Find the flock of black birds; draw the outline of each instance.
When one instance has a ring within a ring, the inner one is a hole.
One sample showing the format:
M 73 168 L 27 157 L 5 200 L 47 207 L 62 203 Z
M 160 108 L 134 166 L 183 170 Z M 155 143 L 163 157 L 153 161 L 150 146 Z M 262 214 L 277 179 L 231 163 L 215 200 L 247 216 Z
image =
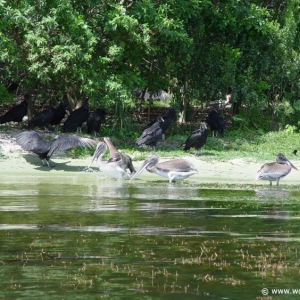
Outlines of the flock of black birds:
M 20 133 L 16 135 L 16 141 L 24 150 L 32 152 L 38 155 L 42 161 L 49 165 L 48 161 L 54 152 L 63 151 L 76 146 L 90 147 L 94 147 L 96 143 L 94 140 L 73 135 L 67 135 L 63 134 L 49 141 L 44 140 L 40 135 L 32 130 L 37 127 L 48 129 L 48 125 L 53 125 L 58 131 L 58 125 L 60 125 L 66 114 L 66 104 L 53 105 L 53 106 L 36 114 L 28 123 L 28 131 Z M 81 132 L 81 127 L 85 121 L 87 125 L 87 132 L 94 135 L 96 137 L 105 118 L 106 114 L 105 110 L 100 108 L 90 113 L 87 102 L 79 108 L 74 110 L 67 118 L 62 125 L 62 133 L 69 131 L 74 131 Z M 206 123 L 208 124 L 212 132 L 216 131 L 219 136 L 223 136 L 225 125 L 224 120 L 218 111 L 218 107 L 214 107 L 212 111 L 207 115 L 206 122 L 200 123 L 200 128 L 192 132 L 185 142 L 181 145 L 185 151 L 194 148 L 196 151 L 201 149 L 206 142 L 208 134 Z M 165 133 L 168 128 L 176 117 L 176 110 L 171 107 L 166 114 L 158 117 L 144 127 L 141 135 L 136 142 L 138 147 L 151 146 L 155 149 L 157 143 L 161 138 L 165 139 Z M 0 124 L 11 122 L 16 122 L 23 128 L 22 120 L 27 114 L 28 101 L 30 96 L 25 93 L 24 100 L 19 104 L 14 106 L 4 114 L 0 116 Z

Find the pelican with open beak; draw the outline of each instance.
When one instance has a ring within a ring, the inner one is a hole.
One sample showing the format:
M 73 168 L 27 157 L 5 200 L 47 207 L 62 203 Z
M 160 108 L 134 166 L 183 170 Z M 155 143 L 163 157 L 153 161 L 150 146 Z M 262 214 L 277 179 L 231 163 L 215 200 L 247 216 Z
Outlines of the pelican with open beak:
M 135 174 L 132 176 L 131 181 L 135 179 L 145 168 L 148 172 L 156 174 L 163 177 L 168 178 L 170 183 L 174 180 L 182 180 L 192 175 L 199 173 L 196 167 L 190 162 L 184 159 L 176 159 L 164 162 L 158 163 L 159 159 L 158 155 L 153 154 L 147 157 L 147 158 Z
M 132 175 L 136 171 L 132 163 L 132 160 L 128 154 L 121 150 L 117 150 L 113 144 L 110 138 L 104 138 L 105 143 L 100 141 L 97 146 L 91 161 L 86 169 L 89 169 L 95 159 L 97 159 L 97 163 L 100 171 L 109 176 L 118 179 L 131 179 L 131 174 L 127 173 L 127 169 L 129 169 Z M 110 157 L 107 162 L 102 162 L 102 158 L 105 154 L 107 150 L 107 145 L 110 152 Z

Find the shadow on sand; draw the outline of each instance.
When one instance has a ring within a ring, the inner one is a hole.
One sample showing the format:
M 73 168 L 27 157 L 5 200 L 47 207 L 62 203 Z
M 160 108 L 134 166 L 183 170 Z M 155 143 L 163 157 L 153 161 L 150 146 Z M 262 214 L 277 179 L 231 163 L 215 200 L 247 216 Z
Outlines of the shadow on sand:
M 75 166 L 69 165 L 67 165 L 73 161 L 63 155 L 61 156 L 56 156 L 56 158 L 65 158 L 66 160 L 67 161 L 56 163 L 54 157 L 54 162 L 51 158 L 49 161 L 50 167 L 44 165 L 37 155 L 28 154 L 24 154 L 23 157 L 26 161 L 28 163 L 35 167 L 34 169 L 41 171 L 48 172 L 53 170 L 57 171 L 74 172 L 80 172 L 84 171 L 88 164 L 88 159 L 86 165 L 79 166 Z

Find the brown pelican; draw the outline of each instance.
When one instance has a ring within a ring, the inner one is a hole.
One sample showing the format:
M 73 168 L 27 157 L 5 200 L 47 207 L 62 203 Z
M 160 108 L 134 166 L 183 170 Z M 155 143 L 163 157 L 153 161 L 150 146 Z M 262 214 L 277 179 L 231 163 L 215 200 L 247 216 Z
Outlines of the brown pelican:
M 77 146 L 86 147 L 95 147 L 95 141 L 87 138 L 80 137 L 73 135 L 57 136 L 53 139 L 49 141 L 42 138 L 37 132 L 30 131 L 20 133 L 15 136 L 17 144 L 19 144 L 24 150 L 32 152 L 38 155 L 44 165 L 44 159 L 49 168 L 50 166 L 48 161 L 55 152 L 60 152 Z
M 135 171 L 135 169 L 132 163 L 130 156 L 121 150 L 117 150 L 113 144 L 110 138 L 104 138 L 105 143 L 103 142 L 99 142 L 96 149 L 91 161 L 87 168 L 88 170 L 95 159 L 97 159 L 97 163 L 100 171 L 109 176 L 118 179 L 129 179 L 132 177 L 125 170 L 129 169 L 132 175 Z M 108 146 L 110 153 L 110 159 L 106 162 L 102 162 L 102 158 L 106 152 Z
M 196 154 L 196 150 L 201 149 L 201 148 L 206 142 L 208 134 L 206 125 L 205 123 L 201 123 L 200 126 L 200 128 L 191 133 L 189 137 L 187 138 L 186 142 L 181 145 L 182 146 L 184 146 L 184 149 L 185 151 L 191 149 L 189 148 L 194 148 L 195 150 L 195 156 Z
M 276 162 L 269 163 L 265 163 L 257 173 L 255 179 L 256 180 L 262 179 L 263 180 L 269 180 L 270 182 L 270 186 L 272 186 L 272 181 L 277 181 L 277 187 L 279 184 L 279 180 L 289 174 L 292 168 L 296 170 L 299 170 L 281 153 L 279 153 L 276 157 Z
M 157 119 L 157 121 L 149 127 L 146 127 L 143 131 L 141 136 L 136 142 L 139 148 L 145 145 L 149 146 L 153 146 L 155 151 L 156 144 L 161 137 L 163 132 L 163 130 L 160 125 L 160 122 L 164 122 L 164 119 L 161 117 L 163 116 L 158 116 Z
M 147 158 L 136 173 L 132 176 L 131 180 L 133 180 L 146 168 L 147 171 L 169 179 L 170 184 L 174 180 L 182 180 L 190 176 L 198 173 L 197 168 L 193 164 L 188 161 L 184 159 L 176 159 L 164 162 L 158 163 L 159 159 L 158 155 L 153 154 L 147 157 Z

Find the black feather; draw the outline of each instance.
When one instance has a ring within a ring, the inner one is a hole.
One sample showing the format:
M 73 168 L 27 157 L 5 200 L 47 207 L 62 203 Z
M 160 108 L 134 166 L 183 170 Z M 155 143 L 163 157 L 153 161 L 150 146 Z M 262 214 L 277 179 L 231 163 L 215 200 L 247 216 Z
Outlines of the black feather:
M 188 149 L 193 148 L 196 150 L 200 149 L 205 145 L 207 138 L 208 134 L 206 125 L 205 123 L 201 123 L 200 126 L 200 128 L 192 132 L 184 144 L 182 144 L 184 150 L 190 150 Z
M 62 132 L 66 132 L 68 130 L 77 130 L 82 127 L 83 123 L 87 120 L 89 115 L 88 106 L 86 103 L 85 105 L 84 105 L 77 109 L 72 112 L 64 123 L 63 127 Z
M 211 111 L 206 119 L 206 121 L 212 131 L 217 131 L 220 136 L 223 136 L 224 132 L 224 129 L 226 129 L 225 123 L 223 118 L 218 112 L 218 108 L 216 107 L 214 107 L 212 111 Z
M 1 116 L 0 117 L 0 124 L 3 124 L 9 122 L 18 122 L 21 127 L 22 127 L 22 121 L 25 115 L 27 115 L 27 111 L 28 103 L 30 96 L 31 95 L 25 94 L 24 96 L 24 100 L 19 104 L 12 107 L 11 109 Z
M 41 160 L 47 159 L 45 160 L 48 161 L 52 155 L 56 152 L 61 152 L 66 150 L 77 146 L 84 147 L 94 147 L 96 144 L 96 142 L 90 139 L 76 136 L 74 135 L 68 135 L 58 136 L 52 140 L 48 141 L 42 138 L 37 132 L 31 131 L 27 131 L 18 134 L 15 136 L 17 144 L 18 144 L 25 150 L 37 154 Z

